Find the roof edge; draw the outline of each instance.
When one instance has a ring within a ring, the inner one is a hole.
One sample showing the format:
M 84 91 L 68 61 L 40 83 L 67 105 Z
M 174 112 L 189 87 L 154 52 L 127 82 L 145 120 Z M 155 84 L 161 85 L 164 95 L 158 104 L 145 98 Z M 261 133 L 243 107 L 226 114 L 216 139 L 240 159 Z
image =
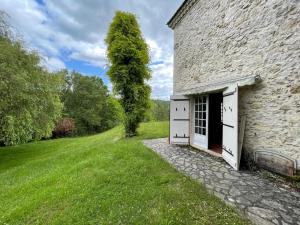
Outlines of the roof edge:
M 168 26 L 172 29 L 176 28 L 175 27 L 188 12 L 195 3 L 199 1 L 197 0 L 184 0 L 184 1 L 180 6 L 175 13 L 167 23 Z

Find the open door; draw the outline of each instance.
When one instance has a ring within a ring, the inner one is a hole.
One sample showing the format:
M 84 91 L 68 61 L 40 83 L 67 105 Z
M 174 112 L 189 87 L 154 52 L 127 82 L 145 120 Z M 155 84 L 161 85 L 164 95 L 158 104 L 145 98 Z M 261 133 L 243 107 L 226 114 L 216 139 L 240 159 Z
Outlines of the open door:
M 189 144 L 189 118 L 190 114 L 189 109 L 189 98 L 184 96 L 171 96 L 170 103 L 170 143 L 173 144 Z
M 205 149 L 208 149 L 208 112 L 209 108 L 208 106 L 209 102 L 208 97 L 207 95 L 202 95 L 200 96 L 196 96 L 194 97 L 193 108 L 193 136 L 192 140 L 194 146 Z
M 237 84 L 228 87 L 223 93 L 223 127 L 222 150 L 222 155 L 225 161 L 229 163 L 235 170 L 239 170 L 239 163 L 238 140 L 238 86 Z

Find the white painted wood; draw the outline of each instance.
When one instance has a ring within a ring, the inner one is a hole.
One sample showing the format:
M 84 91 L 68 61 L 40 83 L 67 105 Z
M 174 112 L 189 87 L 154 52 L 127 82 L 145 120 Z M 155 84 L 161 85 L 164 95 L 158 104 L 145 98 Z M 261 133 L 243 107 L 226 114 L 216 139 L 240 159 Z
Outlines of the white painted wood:
M 262 81 L 261 77 L 259 75 L 255 75 L 253 76 L 247 76 L 240 78 L 231 79 L 218 82 L 214 82 L 214 83 L 210 85 L 202 84 L 201 82 L 197 84 L 198 85 L 194 88 L 190 88 L 181 93 L 181 94 L 188 95 L 192 95 L 204 93 L 214 92 L 218 92 L 223 90 L 228 87 L 233 85 L 238 84 L 239 87 L 243 87 L 253 85 Z
M 170 98 L 170 100 L 179 100 L 177 99 L 189 100 L 190 98 L 188 96 L 184 95 L 171 95 Z
M 192 116 L 193 114 L 192 121 L 192 132 L 193 136 L 192 141 L 193 146 L 195 146 L 202 149 L 208 149 L 208 119 L 209 99 L 207 95 L 202 95 L 204 96 L 196 96 L 193 100 L 193 111 Z M 203 108 L 200 112 L 198 103 L 198 110 L 197 107 L 197 98 L 203 98 L 201 97 L 205 97 L 205 112 L 203 112 Z M 200 122 L 199 120 L 200 118 L 202 122 L 205 121 L 205 125 L 204 127 L 202 123 L 202 128 L 200 128 L 196 121 L 198 120 L 198 124 Z M 203 115 L 199 116 L 199 113 L 204 113 L 205 113 L 205 118 L 203 121 Z M 205 133 L 204 135 L 203 130 L 200 133 L 199 129 L 202 129 L 205 128 Z M 198 115 L 195 114 L 198 113 Z
M 238 85 L 236 84 L 228 87 L 223 93 L 223 128 L 222 155 L 225 161 L 229 163 L 235 170 L 239 170 L 239 165 L 238 142 Z
M 171 96 L 170 105 L 170 143 L 173 144 L 189 144 L 189 118 L 190 114 L 189 107 L 189 100 L 190 99 L 185 96 Z
M 188 112 L 189 106 L 189 100 L 181 100 L 179 101 L 175 100 L 171 100 L 172 104 L 171 105 L 171 110 L 173 114 L 173 118 L 176 119 L 189 119 L 189 110 Z

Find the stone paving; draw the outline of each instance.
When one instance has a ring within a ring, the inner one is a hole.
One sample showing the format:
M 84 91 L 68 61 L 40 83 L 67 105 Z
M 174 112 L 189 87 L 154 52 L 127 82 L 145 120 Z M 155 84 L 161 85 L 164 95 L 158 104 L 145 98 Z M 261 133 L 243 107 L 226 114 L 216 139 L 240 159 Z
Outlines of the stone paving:
M 185 147 L 167 144 L 167 139 L 144 140 L 145 145 L 150 148 L 171 164 L 178 170 L 198 181 L 204 184 L 209 191 L 229 204 L 236 206 L 238 210 L 241 214 L 246 216 L 253 222 L 260 225 L 277 224 L 283 225 L 287 224 L 300 225 L 300 193 L 287 187 L 282 187 L 265 179 L 259 175 L 248 171 L 235 171 L 220 158 L 211 156 L 206 153 L 195 151 L 185 145 Z

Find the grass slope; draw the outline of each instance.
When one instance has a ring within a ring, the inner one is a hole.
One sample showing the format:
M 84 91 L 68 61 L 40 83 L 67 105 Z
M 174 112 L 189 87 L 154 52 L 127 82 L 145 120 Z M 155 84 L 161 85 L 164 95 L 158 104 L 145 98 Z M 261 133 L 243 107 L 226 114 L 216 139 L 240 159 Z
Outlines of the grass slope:
M 248 222 L 240 218 L 233 208 L 226 206 L 222 201 L 207 193 L 204 187 L 177 172 L 157 155 L 142 145 L 141 139 L 164 137 L 168 132 L 168 123 L 164 122 L 142 124 L 139 130 L 139 136 L 131 139 L 124 139 L 122 127 L 118 127 L 99 135 L 77 138 L 69 138 L 37 142 L 11 147 L 0 148 L 0 224 L 215 224 L 248 224 Z

